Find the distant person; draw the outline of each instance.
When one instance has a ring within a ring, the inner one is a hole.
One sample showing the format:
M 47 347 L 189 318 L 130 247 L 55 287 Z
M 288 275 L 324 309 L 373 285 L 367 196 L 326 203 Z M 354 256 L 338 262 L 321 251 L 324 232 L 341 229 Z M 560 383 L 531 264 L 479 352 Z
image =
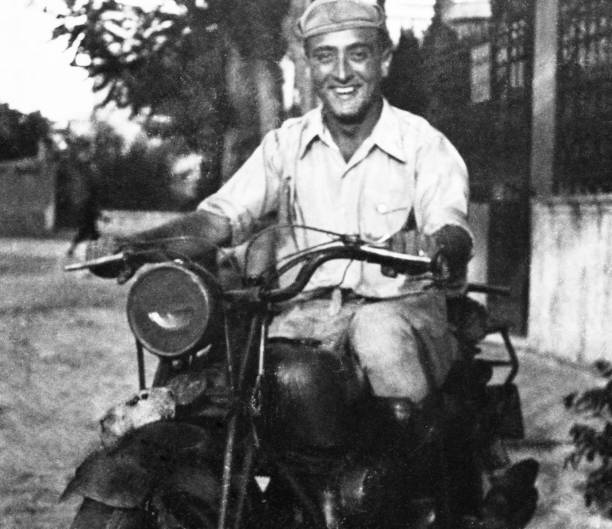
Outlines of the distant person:
M 78 226 L 77 231 L 74 236 L 66 253 L 67 257 L 73 257 L 76 248 L 80 243 L 98 239 L 101 236 L 96 223 L 101 216 L 95 186 L 91 186 L 84 201 L 79 206 L 77 215 L 78 221 Z
M 76 172 L 75 178 L 80 181 L 83 187 L 80 194 L 81 196 L 78 201 L 76 214 L 77 230 L 66 253 L 67 257 L 73 257 L 77 246 L 81 243 L 96 240 L 101 236 L 97 226 L 97 222 L 101 215 L 99 204 L 99 199 L 98 186 L 96 181 L 94 168 L 92 164 L 90 146 L 88 142 L 81 140 L 76 156 L 72 170 Z

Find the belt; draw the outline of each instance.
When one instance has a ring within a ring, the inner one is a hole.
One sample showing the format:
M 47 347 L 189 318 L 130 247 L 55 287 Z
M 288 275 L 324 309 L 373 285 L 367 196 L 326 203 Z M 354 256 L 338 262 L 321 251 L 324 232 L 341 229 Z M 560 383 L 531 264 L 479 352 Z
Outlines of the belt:
M 343 304 L 352 301 L 362 301 L 360 300 L 371 302 L 381 301 L 383 299 L 381 298 L 361 295 L 357 293 L 352 289 L 348 288 L 328 287 L 320 287 L 311 291 L 307 292 L 307 299 L 327 299 L 331 300 L 335 296 L 339 296 Z M 339 291 L 339 295 L 335 293 Z
M 363 296 L 356 293 L 351 288 L 325 287 L 318 287 L 318 288 L 302 293 L 298 296 L 290 300 L 277 303 L 274 304 L 274 312 L 280 312 L 297 303 L 314 300 L 333 300 L 335 296 L 339 296 L 340 305 L 350 302 L 359 301 L 380 301 L 380 298 L 376 298 Z M 340 294 L 333 294 L 338 291 Z

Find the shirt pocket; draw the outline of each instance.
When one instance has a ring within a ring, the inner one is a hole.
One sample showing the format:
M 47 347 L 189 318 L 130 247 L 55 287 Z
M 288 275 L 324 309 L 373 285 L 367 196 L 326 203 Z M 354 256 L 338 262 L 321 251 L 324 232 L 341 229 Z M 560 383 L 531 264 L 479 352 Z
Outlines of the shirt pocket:
M 387 244 L 394 235 L 407 226 L 408 221 L 413 205 L 411 198 L 404 189 L 387 189 L 385 193 L 380 190 L 373 190 L 364 197 L 361 216 L 362 220 L 360 234 L 366 241 L 378 244 Z

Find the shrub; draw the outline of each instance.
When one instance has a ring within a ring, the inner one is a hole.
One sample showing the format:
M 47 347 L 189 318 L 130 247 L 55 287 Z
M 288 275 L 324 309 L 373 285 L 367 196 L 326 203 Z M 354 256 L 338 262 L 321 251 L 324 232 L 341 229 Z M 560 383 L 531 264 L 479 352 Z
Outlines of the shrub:
M 596 465 L 588 474 L 584 496 L 587 506 L 593 505 L 609 517 L 612 517 L 612 364 L 606 361 L 600 361 L 595 364 L 601 375 L 607 380 L 606 384 L 600 387 L 593 388 L 581 393 L 574 392 L 566 396 L 564 400 L 565 406 L 577 414 L 590 417 L 597 425 L 578 423 L 573 425 L 570 431 L 574 448 L 571 454 L 566 458 L 565 465 L 575 468 L 585 461 Z

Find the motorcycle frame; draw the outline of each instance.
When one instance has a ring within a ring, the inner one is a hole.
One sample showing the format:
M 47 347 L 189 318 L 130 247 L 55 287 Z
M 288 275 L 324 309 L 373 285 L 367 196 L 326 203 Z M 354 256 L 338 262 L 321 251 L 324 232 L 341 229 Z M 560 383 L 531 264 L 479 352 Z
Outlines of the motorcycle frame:
M 268 333 L 270 304 L 264 302 L 254 309 L 240 362 L 237 381 L 232 377 L 234 359 L 228 339 L 225 345 L 232 402 L 228 416 L 223 464 L 217 529 L 229 529 L 228 516 L 231 501 L 230 496 L 235 463 L 236 438 L 240 429 L 240 420 L 246 420 L 249 439 L 241 468 L 232 529 L 237 529 L 241 526 L 247 492 L 248 482 L 251 473 L 256 451 L 260 446 L 254 419 L 261 411 L 255 407 L 262 404 L 260 391 L 263 383 L 266 370 L 266 351 L 268 343 Z M 265 458 L 272 463 L 279 474 L 289 487 L 315 526 L 324 529 L 326 525 L 325 520 L 289 468 L 273 458 Z M 253 384 L 249 384 L 249 372 L 256 360 L 256 371 L 251 375 L 254 379 Z M 227 319 L 223 318 L 227 337 L 228 328 Z M 257 340 L 257 347 L 253 346 Z

